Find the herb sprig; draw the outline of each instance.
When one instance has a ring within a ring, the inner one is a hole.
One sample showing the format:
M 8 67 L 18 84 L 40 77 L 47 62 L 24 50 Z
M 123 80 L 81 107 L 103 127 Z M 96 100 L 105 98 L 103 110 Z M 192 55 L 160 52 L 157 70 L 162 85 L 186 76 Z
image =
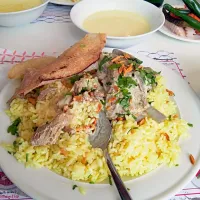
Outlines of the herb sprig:
M 130 103 L 131 98 L 131 94 L 128 89 L 132 87 L 138 86 L 137 85 L 137 84 L 135 80 L 133 78 L 129 77 L 125 77 L 121 75 L 119 75 L 118 79 L 117 84 L 120 89 L 121 94 L 122 92 L 123 97 L 118 99 L 118 101 L 117 101 L 124 109 L 124 110 L 128 111 L 128 110 Z
M 81 79 L 83 76 L 84 75 L 75 75 L 71 77 L 70 80 L 71 84 L 73 84 L 77 81 Z
M 13 122 L 9 127 L 8 126 L 7 132 L 12 134 L 13 135 L 19 136 L 17 135 L 19 135 L 18 132 L 18 127 L 21 121 L 21 120 L 22 119 L 18 118 L 14 121 Z
M 146 85 L 152 85 L 157 84 L 156 79 L 156 75 L 159 74 L 160 74 L 160 72 L 156 72 L 148 68 L 139 68 L 141 69 L 137 69 L 140 73 L 141 77 Z
M 119 75 L 117 84 L 120 89 L 123 88 L 129 88 L 133 86 L 137 86 L 137 84 L 135 80 L 132 79 L 134 78 L 129 77 L 125 77 L 121 75 Z
M 112 64 L 107 68 L 111 70 L 118 69 L 121 67 L 121 64 L 118 64 L 114 63 Z
M 102 57 L 104 58 L 99 62 L 99 71 L 102 71 L 103 69 L 103 65 L 107 62 L 111 60 L 113 58 L 106 56 Z

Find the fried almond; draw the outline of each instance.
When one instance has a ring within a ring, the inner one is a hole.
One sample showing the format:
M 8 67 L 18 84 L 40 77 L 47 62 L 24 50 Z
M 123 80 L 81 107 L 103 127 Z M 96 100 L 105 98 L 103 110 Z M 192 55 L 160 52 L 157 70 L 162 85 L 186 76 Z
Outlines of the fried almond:
M 194 165 L 196 161 L 195 160 L 192 154 L 190 154 L 189 157 L 191 164 Z

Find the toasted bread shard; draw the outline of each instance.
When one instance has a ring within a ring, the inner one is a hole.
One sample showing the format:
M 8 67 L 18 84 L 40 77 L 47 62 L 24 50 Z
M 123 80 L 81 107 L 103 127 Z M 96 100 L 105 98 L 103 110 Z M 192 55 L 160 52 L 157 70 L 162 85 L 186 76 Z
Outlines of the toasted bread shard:
M 106 39 L 105 34 L 87 34 L 82 40 L 77 43 L 72 47 L 68 49 L 61 55 L 57 61 L 51 64 L 52 71 L 49 73 L 45 73 L 41 75 L 41 79 L 44 80 L 58 79 L 76 74 L 84 70 L 89 66 L 98 60 L 101 52 L 105 45 Z
M 19 63 L 15 65 L 9 70 L 8 74 L 8 78 L 13 79 L 19 79 L 23 78 L 24 74 L 25 74 L 26 70 L 33 69 L 39 69 L 48 65 L 57 59 L 55 58 L 57 57 L 48 56 L 44 56 L 46 57 L 35 58 L 27 60 L 23 62 Z
M 25 72 L 23 80 L 21 83 L 20 87 L 16 92 L 12 99 L 20 95 L 25 95 L 34 89 L 44 84 L 49 83 L 49 81 L 54 80 L 60 79 L 71 76 L 80 72 L 84 70 L 94 63 L 99 59 L 101 52 L 105 45 L 106 39 L 106 34 L 95 34 L 91 33 L 93 34 L 88 34 L 82 39 L 64 52 L 52 63 L 41 68 L 37 69 L 30 69 Z

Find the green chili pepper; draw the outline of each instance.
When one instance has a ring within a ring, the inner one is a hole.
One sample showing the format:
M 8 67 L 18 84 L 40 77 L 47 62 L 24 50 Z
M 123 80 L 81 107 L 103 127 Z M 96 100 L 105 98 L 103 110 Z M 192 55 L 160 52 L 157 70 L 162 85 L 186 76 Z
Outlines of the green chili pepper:
M 192 12 L 190 10 L 186 9 L 178 9 L 181 14 L 190 14 Z
M 195 0 L 183 0 L 183 1 L 186 5 L 193 13 L 199 17 L 200 17 L 200 4 Z
M 164 4 L 163 8 L 167 10 L 177 16 L 181 18 L 186 22 L 193 28 L 200 31 L 200 23 L 196 20 L 189 16 L 185 14 L 182 14 L 179 10 L 174 8 L 170 5 L 168 4 Z

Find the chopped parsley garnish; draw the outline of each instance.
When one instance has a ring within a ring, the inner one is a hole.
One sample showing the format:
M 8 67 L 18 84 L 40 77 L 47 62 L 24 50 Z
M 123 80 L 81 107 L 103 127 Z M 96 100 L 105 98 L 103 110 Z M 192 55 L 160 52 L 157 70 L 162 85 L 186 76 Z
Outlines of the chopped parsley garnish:
M 156 80 L 156 76 L 158 73 L 150 69 L 141 69 L 143 68 L 137 70 L 140 72 L 140 75 L 142 79 L 146 85 L 152 85 L 157 84 Z
M 13 143 L 14 148 L 17 148 L 18 146 L 18 144 L 15 140 Z
M 72 92 L 67 92 L 66 91 L 65 96 L 72 95 Z
M 151 105 L 154 101 L 149 101 L 148 103 Z
M 133 119 L 136 120 L 138 118 L 132 114 Z
M 138 67 L 139 65 L 136 61 L 128 59 L 128 64 L 132 64 L 134 67 Z
M 117 84 L 120 89 L 121 94 L 122 92 L 123 97 L 118 99 L 118 101 L 117 102 L 122 106 L 124 110 L 128 111 L 129 106 L 130 104 L 131 94 L 128 89 L 129 88 L 137 86 L 137 84 L 135 80 L 133 78 L 129 77 L 125 77 L 121 75 L 119 75 L 118 79 Z
M 36 131 L 38 127 L 33 127 L 33 131 L 35 132 Z
M 129 57 L 128 62 L 129 64 L 133 64 L 134 67 L 139 67 L 143 62 L 140 60 L 136 58 L 132 58 L 131 60 Z
M 89 184 L 95 184 L 95 182 L 91 181 L 90 180 Z
M 122 97 L 124 98 L 119 98 L 117 102 L 126 110 L 127 110 L 130 104 L 130 102 L 131 96 L 127 96 L 129 95 Z
M 186 124 L 190 127 L 193 127 L 193 124 L 190 123 Z
M 100 100 L 101 104 L 105 106 L 106 105 L 106 101 L 102 100 Z
M 125 117 L 125 114 L 117 113 L 116 113 L 118 117 Z
M 112 84 L 111 82 L 106 82 L 107 87 L 108 86 Z
M 119 75 L 117 84 L 120 88 L 120 89 L 125 87 L 128 88 L 132 87 L 133 86 L 137 86 L 137 84 L 135 80 L 132 79 L 134 78 L 129 77 L 125 77 L 121 75 Z
M 73 185 L 72 189 L 75 190 L 78 186 L 77 185 Z
M 130 188 L 127 188 L 128 191 L 130 191 Z
M 168 118 L 169 120 L 170 122 L 172 120 L 172 116 L 170 114 Z
M 133 128 L 130 128 L 127 133 L 128 134 L 132 129 Z
M 40 94 L 40 88 L 37 88 L 34 90 L 37 95 L 39 96 Z
M 112 64 L 107 68 L 111 70 L 117 69 L 121 67 L 121 64 L 119 64 L 113 63 L 115 64 Z
M 9 127 L 8 126 L 7 132 L 12 134 L 13 135 L 19 136 L 18 135 L 18 127 L 21 121 L 21 120 L 22 119 L 18 118 L 14 121 L 13 122 Z
M 138 64 L 142 64 L 144 62 L 136 58 L 134 58 L 134 62 L 135 60 Z
M 77 81 L 81 79 L 83 76 L 84 75 L 75 75 L 70 78 L 69 79 L 71 83 L 72 84 L 73 84 Z
M 10 154 L 13 154 L 9 151 L 6 151 Z
M 174 165 L 177 167 L 180 165 L 178 164 Z
M 131 129 L 138 129 L 138 127 L 134 127 Z
M 79 94 L 81 94 L 87 91 L 88 91 L 87 87 L 83 87 L 80 92 Z
M 102 71 L 104 69 L 102 68 L 104 64 L 112 59 L 111 57 L 106 56 L 105 55 L 101 61 L 100 60 L 99 67 L 99 71 Z
M 112 185 L 112 179 L 110 175 L 108 176 L 109 180 L 109 184 Z
M 28 158 L 29 154 L 27 152 L 26 154 L 26 162 L 28 162 Z

